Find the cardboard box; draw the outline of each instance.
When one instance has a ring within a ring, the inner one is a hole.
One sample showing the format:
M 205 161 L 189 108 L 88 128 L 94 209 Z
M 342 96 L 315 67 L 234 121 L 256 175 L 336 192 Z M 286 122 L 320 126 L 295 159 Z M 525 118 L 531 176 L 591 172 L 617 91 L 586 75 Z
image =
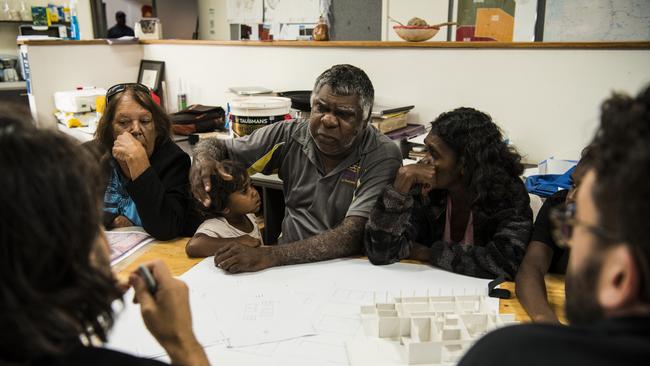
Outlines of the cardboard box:
M 579 162 L 576 160 L 572 160 L 556 159 L 553 157 L 551 157 L 539 163 L 539 175 L 554 174 L 563 174 L 567 172 L 571 168 Z

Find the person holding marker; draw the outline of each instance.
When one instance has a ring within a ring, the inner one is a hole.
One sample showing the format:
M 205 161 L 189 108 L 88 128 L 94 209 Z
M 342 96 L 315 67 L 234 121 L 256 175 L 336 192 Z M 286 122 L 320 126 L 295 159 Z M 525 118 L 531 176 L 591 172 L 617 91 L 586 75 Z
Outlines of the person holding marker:
M 92 151 L 84 148 L 62 133 L 35 129 L 26 114 L 6 114 L 0 108 L 0 164 L 3 172 L 0 176 L 0 203 L 0 309 L 0 365 L 164 365 L 158 361 L 136 357 L 102 347 L 114 322 L 113 301 L 121 301 L 124 286 L 119 286 L 111 271 L 108 246 L 102 225 L 102 200 L 105 183 Z M 147 328 L 167 352 L 173 365 L 209 365 L 208 360 L 192 329 L 187 285 L 174 278 L 162 261 L 145 264 L 151 276 L 148 282 L 156 284 L 149 290 L 144 278 L 137 273 L 130 274 L 129 285 L 133 287 Z

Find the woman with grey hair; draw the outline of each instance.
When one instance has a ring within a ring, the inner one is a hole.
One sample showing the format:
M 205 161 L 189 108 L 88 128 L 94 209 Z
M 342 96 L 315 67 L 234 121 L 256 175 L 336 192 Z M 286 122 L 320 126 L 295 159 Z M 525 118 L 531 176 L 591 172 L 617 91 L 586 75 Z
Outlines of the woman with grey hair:
M 169 240 L 182 235 L 193 235 L 190 225 L 185 224 L 190 221 L 188 179 L 190 164 L 189 156 L 172 141 L 170 135 L 171 123 L 167 115 L 152 97 L 148 88 L 141 84 L 130 83 L 113 85 L 107 92 L 107 107 L 98 125 L 94 140 L 85 145 L 99 152 L 101 165 L 109 179 L 104 196 L 104 225 L 109 229 L 128 226 L 142 226 L 147 233 L 160 240 Z

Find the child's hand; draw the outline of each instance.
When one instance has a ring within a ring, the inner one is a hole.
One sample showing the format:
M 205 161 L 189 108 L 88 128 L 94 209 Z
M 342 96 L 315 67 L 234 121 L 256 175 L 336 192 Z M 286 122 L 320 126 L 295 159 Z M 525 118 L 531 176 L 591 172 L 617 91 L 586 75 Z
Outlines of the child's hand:
M 261 245 L 261 241 L 248 235 L 244 235 L 237 238 L 237 243 L 243 245 L 245 245 L 249 247 L 258 247 Z
M 118 228 L 134 226 L 134 224 L 126 217 L 122 215 L 119 215 L 113 220 L 112 225 L 113 228 Z

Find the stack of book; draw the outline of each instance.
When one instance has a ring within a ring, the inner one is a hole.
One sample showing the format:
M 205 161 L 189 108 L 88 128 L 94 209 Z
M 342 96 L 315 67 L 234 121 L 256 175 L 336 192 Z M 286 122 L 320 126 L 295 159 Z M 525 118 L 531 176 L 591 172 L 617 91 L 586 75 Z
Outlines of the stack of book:
M 417 144 L 417 145 L 412 147 L 408 154 L 408 158 L 415 160 L 419 160 L 425 157 L 427 153 L 426 148 L 425 146 Z
M 410 110 L 414 108 L 414 106 L 390 107 L 379 105 L 374 105 L 373 107 L 371 123 L 378 131 L 385 134 L 407 126 L 407 115 Z
M 390 139 L 395 140 L 409 139 L 426 133 L 425 126 L 418 124 L 407 124 L 406 127 L 401 128 L 397 130 L 386 133 L 386 134 Z

